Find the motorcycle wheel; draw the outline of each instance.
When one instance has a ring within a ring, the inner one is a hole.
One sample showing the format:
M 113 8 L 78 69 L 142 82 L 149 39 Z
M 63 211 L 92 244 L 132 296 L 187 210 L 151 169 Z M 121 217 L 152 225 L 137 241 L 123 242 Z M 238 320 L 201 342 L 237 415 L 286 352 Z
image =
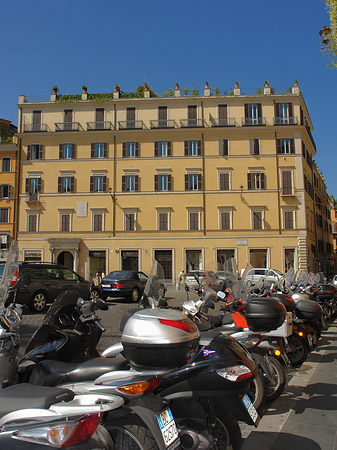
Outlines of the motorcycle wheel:
M 269 361 L 272 366 L 272 370 L 273 378 L 276 384 L 273 386 L 269 384 L 267 391 L 267 401 L 271 401 L 274 400 L 280 396 L 284 390 L 286 383 L 286 374 L 284 366 L 275 358 L 269 355 Z
M 291 335 L 288 339 L 290 350 L 290 354 L 289 352 L 288 356 L 291 362 L 294 367 L 298 366 L 303 362 L 304 362 L 308 355 L 308 350 L 304 341 L 297 336 L 295 335 Z
M 148 428 L 136 417 L 133 418 L 131 423 L 130 416 L 126 418 L 120 418 L 115 420 L 107 427 L 113 441 L 113 449 L 116 450 L 160 450 L 159 449 L 155 440 Z
M 262 415 L 263 409 L 267 398 L 268 388 L 268 383 L 267 379 L 263 376 L 260 370 L 259 371 L 250 385 L 250 390 L 248 394 L 255 408 L 260 415 Z
M 215 450 L 240 450 L 242 443 L 241 431 L 236 419 L 230 411 L 220 409 L 216 409 L 216 424 L 211 433 L 213 438 L 215 439 L 214 445 L 211 448 Z

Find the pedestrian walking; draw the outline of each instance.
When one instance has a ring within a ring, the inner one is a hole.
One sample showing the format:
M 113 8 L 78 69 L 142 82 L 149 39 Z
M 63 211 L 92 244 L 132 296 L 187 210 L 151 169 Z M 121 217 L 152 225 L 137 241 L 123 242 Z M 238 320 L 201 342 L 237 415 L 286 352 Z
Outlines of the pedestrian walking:
M 180 287 L 184 279 L 184 270 L 182 270 L 178 275 L 178 290 L 180 290 Z

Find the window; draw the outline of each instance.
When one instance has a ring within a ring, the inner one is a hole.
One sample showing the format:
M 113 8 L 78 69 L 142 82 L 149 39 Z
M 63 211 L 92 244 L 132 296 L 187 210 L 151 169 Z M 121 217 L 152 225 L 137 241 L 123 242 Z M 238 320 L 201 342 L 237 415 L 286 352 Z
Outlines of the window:
M 260 153 L 260 141 L 261 140 L 253 138 L 255 139 L 249 139 L 249 151 L 250 155 L 259 155 Z
M 124 227 L 125 231 L 135 231 L 136 229 L 136 213 L 134 212 L 125 212 L 124 215 Z
M 8 249 L 9 247 L 10 242 L 9 239 L 9 235 L 7 234 L 1 234 L 0 237 L 0 248 L 3 249 Z
M 266 249 L 250 249 L 249 252 L 249 260 L 250 264 L 254 267 L 261 268 L 265 268 L 269 266 L 268 261 L 268 250 Z M 262 274 L 265 275 L 265 273 Z
M 41 191 L 41 185 L 42 181 L 41 178 L 37 177 L 29 177 L 27 178 L 26 179 L 26 186 L 25 190 L 28 195 L 29 193 L 29 200 L 33 201 L 38 199 L 38 195 Z
M 32 144 L 27 146 L 27 160 L 34 160 L 43 159 L 43 145 L 39 144 Z
M 256 230 L 263 229 L 264 229 L 264 211 L 260 209 L 255 209 L 251 211 L 252 219 L 252 229 Z
M 95 175 L 90 177 L 90 192 L 106 192 L 107 188 L 107 177 L 103 175 Z
M 158 157 L 166 157 L 171 156 L 171 142 L 169 141 L 156 141 L 154 144 L 155 156 Z
M 107 143 L 92 143 L 91 146 L 91 158 L 95 158 L 97 159 L 102 158 L 106 158 L 107 156 Z
M 136 124 L 136 108 L 134 107 L 128 107 L 126 110 L 126 116 L 127 124 L 127 128 L 135 128 Z
M 72 130 L 73 114 L 73 110 L 67 109 L 68 110 L 64 110 L 64 129 L 65 131 Z
M 155 177 L 155 191 L 170 191 L 172 183 L 171 176 L 170 174 L 156 174 Z
M 0 223 L 9 223 L 9 213 L 10 209 L 8 208 L 0 208 Z
M 231 222 L 231 211 L 220 211 L 220 217 L 219 215 L 220 221 L 220 230 L 228 230 L 232 229 Z
M 10 172 L 11 170 L 11 158 L 7 157 L 3 157 L 1 163 L 1 171 L 4 172 Z
M 201 141 L 195 140 L 191 140 L 189 141 L 185 141 L 185 156 L 200 156 L 201 154 Z
M 139 190 L 139 177 L 140 176 L 131 174 L 129 175 L 123 175 L 122 178 L 122 191 L 125 192 L 135 192 Z
M 282 192 L 281 190 L 282 195 L 286 196 L 287 195 L 293 195 L 293 181 L 292 170 L 282 170 L 281 174 L 282 174 L 281 178 L 282 188 L 281 186 Z
M 228 114 L 227 109 L 228 108 L 226 104 L 221 104 L 219 105 L 218 106 L 218 114 L 219 126 L 227 126 L 228 122 L 227 118 Z
M 245 118 L 243 124 L 246 125 L 261 125 L 263 124 L 262 115 L 262 105 L 260 104 L 245 104 Z
M 76 147 L 75 144 L 67 143 L 63 144 L 60 144 L 59 147 L 59 159 L 75 159 L 75 151 Z
M 219 190 L 221 191 L 230 190 L 230 173 L 228 172 L 224 173 L 220 173 L 219 176 Z
M 30 232 L 37 232 L 38 230 L 38 214 L 36 213 L 28 213 L 27 216 L 27 231 Z
M 251 190 L 265 189 L 265 174 L 261 172 L 251 172 L 247 174 L 248 178 L 248 189 Z
M 185 174 L 185 190 L 201 190 L 201 174 L 192 173 L 190 174 Z
M 286 273 L 291 267 L 295 268 L 295 248 L 285 248 L 284 251 L 284 273 Z
M 104 231 L 104 213 L 102 212 L 92 212 L 92 230 L 95 231 Z
M 287 138 L 283 138 L 281 139 L 277 139 L 277 153 L 280 154 L 294 154 L 295 152 L 294 139 Z
M 60 231 L 64 232 L 68 232 L 71 231 L 71 213 L 67 212 L 61 212 L 60 215 Z
M 188 126 L 197 126 L 197 106 L 195 105 L 189 105 L 188 108 Z
M 284 125 L 294 123 L 293 118 L 293 105 L 290 103 L 276 103 L 275 108 L 275 114 L 276 118 L 275 123 L 277 124 Z
M 1 184 L 0 187 L 0 198 L 10 198 L 11 196 L 11 185 L 9 184 Z
M 158 126 L 161 127 L 167 127 L 167 117 L 168 119 L 167 110 L 168 110 L 167 106 L 159 106 L 158 109 Z
M 219 147 L 218 145 L 219 152 L 219 156 L 228 156 L 229 154 L 229 143 L 228 139 L 221 139 L 218 141 Z
M 37 110 L 35 111 L 33 111 L 32 118 L 33 128 L 32 126 L 32 131 L 38 131 L 36 132 L 42 131 L 41 123 L 42 113 L 41 111 Z
M 188 216 L 188 229 L 192 231 L 197 230 L 199 230 L 199 212 L 197 212 L 189 211 Z
M 157 216 L 158 230 L 161 231 L 165 231 L 169 230 L 169 213 L 167 212 L 158 212 Z
M 96 129 L 104 129 L 104 116 L 105 112 L 104 108 L 96 108 L 95 113 L 95 125 Z
M 61 193 L 74 192 L 74 188 L 75 180 L 73 176 L 60 176 L 62 177 L 58 177 L 58 193 Z
M 283 212 L 283 228 L 286 229 L 293 229 L 295 228 L 294 223 L 294 211 L 292 210 L 286 210 L 284 211 Z
M 137 142 L 123 142 L 123 157 L 126 158 L 139 157 L 139 143 Z

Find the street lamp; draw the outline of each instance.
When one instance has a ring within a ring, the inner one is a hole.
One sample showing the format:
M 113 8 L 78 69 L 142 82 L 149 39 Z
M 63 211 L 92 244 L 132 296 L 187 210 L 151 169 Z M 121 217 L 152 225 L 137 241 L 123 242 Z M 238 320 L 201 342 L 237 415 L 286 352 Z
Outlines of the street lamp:
M 319 33 L 322 39 L 323 44 L 327 47 L 330 41 L 331 29 L 329 27 L 325 26 L 320 31 Z

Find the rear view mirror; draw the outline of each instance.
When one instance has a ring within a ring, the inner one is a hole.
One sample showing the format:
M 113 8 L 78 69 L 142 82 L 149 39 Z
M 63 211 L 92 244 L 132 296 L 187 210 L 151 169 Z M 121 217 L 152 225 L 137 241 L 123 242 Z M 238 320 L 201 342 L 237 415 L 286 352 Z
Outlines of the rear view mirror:
M 109 309 L 107 303 L 103 300 L 99 298 L 95 300 L 96 309 L 104 310 L 108 310 Z

